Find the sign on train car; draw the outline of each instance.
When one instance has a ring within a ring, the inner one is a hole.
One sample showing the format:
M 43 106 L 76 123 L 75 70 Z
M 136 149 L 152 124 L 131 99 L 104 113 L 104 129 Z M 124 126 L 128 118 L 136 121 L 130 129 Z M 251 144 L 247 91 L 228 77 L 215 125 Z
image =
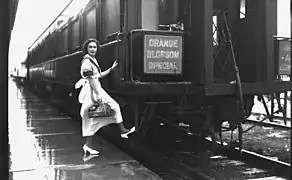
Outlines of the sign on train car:
M 291 62 L 290 49 L 291 51 L 290 41 L 286 40 L 280 40 L 278 43 L 279 52 L 278 56 L 279 60 L 279 75 L 290 75 L 291 73 Z
M 181 74 L 182 72 L 182 37 L 180 36 L 175 36 L 153 35 L 145 35 L 144 42 L 145 42 L 144 47 L 144 73 L 151 74 Z

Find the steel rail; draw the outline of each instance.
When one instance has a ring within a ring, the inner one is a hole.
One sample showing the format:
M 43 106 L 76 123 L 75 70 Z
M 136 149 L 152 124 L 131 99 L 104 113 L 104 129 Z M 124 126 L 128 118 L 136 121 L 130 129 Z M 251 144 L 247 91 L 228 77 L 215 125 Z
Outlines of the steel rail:
M 234 149 L 227 149 L 225 152 L 221 153 L 228 157 L 234 159 L 249 163 L 253 165 L 255 165 L 259 168 L 262 168 L 268 170 L 268 172 L 275 174 L 278 176 L 283 177 L 290 178 L 290 175 L 291 165 L 282 161 L 279 161 L 253 152 L 243 149 L 241 151 L 237 148 L 232 148 Z M 221 145 L 220 142 L 216 142 L 220 146 L 227 147 L 227 145 Z
M 291 127 L 286 125 L 279 124 L 274 122 L 265 122 L 261 120 L 254 120 L 249 118 L 245 121 L 253 124 L 255 125 L 243 131 L 246 132 L 258 125 L 262 125 L 270 127 L 274 127 L 279 128 L 285 130 L 291 130 Z
M 277 115 L 273 115 L 273 120 L 275 120 L 279 119 L 283 120 L 284 123 L 284 117 L 282 116 Z M 262 113 L 256 113 L 252 112 L 251 115 L 256 116 L 262 115 L 266 117 L 267 116 L 269 115 Z M 291 118 L 287 117 L 286 116 L 286 120 L 291 121 Z

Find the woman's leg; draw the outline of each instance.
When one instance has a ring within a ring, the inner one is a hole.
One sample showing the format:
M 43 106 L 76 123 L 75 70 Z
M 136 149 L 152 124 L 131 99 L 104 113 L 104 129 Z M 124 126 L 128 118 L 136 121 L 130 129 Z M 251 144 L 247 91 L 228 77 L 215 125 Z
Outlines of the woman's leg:
M 102 89 L 100 91 L 101 96 L 104 98 L 105 102 L 109 103 L 110 106 L 113 111 L 113 115 L 114 121 L 118 126 L 119 130 L 120 128 L 121 135 L 123 138 L 127 138 L 127 135 L 135 131 L 135 127 L 128 129 L 124 126 L 123 121 L 121 110 L 119 104 L 110 96 Z
M 93 136 L 87 136 L 86 139 L 86 143 L 84 144 L 88 145 L 86 146 L 92 149 L 93 147 L 92 140 Z
M 130 131 L 130 129 L 127 129 L 124 125 L 122 121 L 121 123 L 117 123 L 118 126 L 121 132 L 121 134 L 126 133 Z
M 119 128 L 123 138 L 127 138 L 127 136 L 130 132 L 131 133 L 135 131 L 135 128 L 128 129 L 124 126 L 121 112 L 120 107 L 118 103 L 112 99 L 111 106 L 112 110 L 113 108 L 114 113 L 114 117 L 116 120 L 116 122 Z
M 99 151 L 94 150 L 93 147 L 92 141 L 93 137 L 94 136 L 87 136 L 86 138 L 86 142 L 84 146 L 83 147 L 83 148 L 85 155 L 88 151 L 89 153 L 90 154 L 99 154 Z

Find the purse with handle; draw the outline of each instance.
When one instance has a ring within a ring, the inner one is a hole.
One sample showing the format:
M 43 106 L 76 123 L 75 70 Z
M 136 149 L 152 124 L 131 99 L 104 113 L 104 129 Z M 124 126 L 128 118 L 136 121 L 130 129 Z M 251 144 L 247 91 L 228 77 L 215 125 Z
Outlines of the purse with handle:
M 88 113 L 89 118 L 90 118 L 107 117 L 112 116 L 113 112 L 113 111 L 109 104 L 101 101 L 102 100 L 96 100 L 98 101 L 94 101 L 94 105 L 93 105 L 89 108 Z

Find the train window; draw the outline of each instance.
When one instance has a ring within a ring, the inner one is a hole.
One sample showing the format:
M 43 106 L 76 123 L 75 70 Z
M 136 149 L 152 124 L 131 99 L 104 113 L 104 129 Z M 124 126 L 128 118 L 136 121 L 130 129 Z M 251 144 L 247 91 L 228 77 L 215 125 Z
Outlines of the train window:
M 63 35 L 61 31 L 60 33 L 56 33 L 58 34 L 56 35 L 54 40 L 57 45 L 56 46 L 55 50 L 56 56 L 59 56 L 63 49 L 63 45 L 64 41 L 62 41 Z
M 104 38 L 108 36 L 108 35 L 116 32 L 119 31 L 120 27 L 120 0 L 103 0 L 101 10 L 102 8 L 102 37 Z
M 217 16 L 215 16 L 217 15 L 213 16 L 213 21 L 212 25 L 213 29 L 213 46 L 218 46 L 219 45 L 218 32 L 218 28 L 217 24 L 218 26 Z
M 80 29 L 79 28 L 80 21 L 79 20 L 75 20 L 77 21 L 73 22 L 72 29 L 72 47 L 70 48 L 74 49 L 78 46 L 79 46 L 80 41 L 79 36 Z
M 93 9 L 89 11 L 86 15 L 86 31 L 85 36 L 86 34 L 86 39 L 91 37 L 92 38 L 96 38 L 96 9 Z
M 240 0 L 240 17 L 241 19 L 245 18 L 246 10 L 246 0 Z
M 63 31 L 63 50 L 64 52 L 68 50 L 68 27 L 66 27 Z
M 179 0 L 142 0 L 142 29 L 150 29 L 155 30 L 159 28 L 159 26 L 169 25 L 171 24 L 175 24 L 178 22 L 179 14 Z

